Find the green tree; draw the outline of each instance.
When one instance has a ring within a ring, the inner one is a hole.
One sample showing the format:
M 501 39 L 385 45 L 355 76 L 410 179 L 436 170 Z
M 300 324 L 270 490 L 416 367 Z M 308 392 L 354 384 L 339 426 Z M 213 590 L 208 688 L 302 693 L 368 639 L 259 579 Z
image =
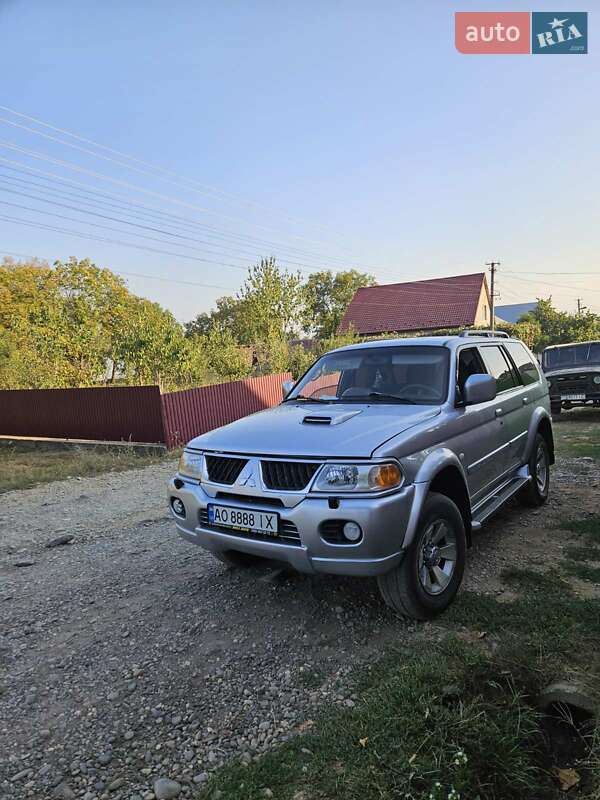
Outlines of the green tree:
M 249 377 L 252 370 L 252 352 L 250 348 L 241 348 L 230 329 L 214 324 L 207 336 L 200 339 L 205 352 L 208 369 L 217 379 L 228 380 L 236 380 Z
M 267 258 L 249 269 L 248 275 L 237 296 L 237 303 L 232 311 L 231 328 L 236 338 L 240 343 L 254 346 L 280 340 L 285 341 L 297 335 L 300 329 L 302 313 L 301 275 L 279 269 L 274 258 Z
M 234 333 L 237 328 L 237 317 L 240 301 L 232 296 L 224 296 L 217 299 L 216 304 L 216 309 L 209 313 L 205 312 L 200 313 L 192 320 L 184 325 L 187 338 L 199 335 L 204 336 L 208 334 L 213 326 L 229 327 Z
M 538 299 L 536 308 L 524 315 L 519 321 L 519 325 L 526 323 L 537 324 L 539 332 L 533 345 L 535 350 L 539 351 L 550 345 L 581 341 L 600 338 L 600 316 L 590 311 L 586 311 L 580 314 L 572 314 L 555 309 L 550 298 L 545 299 Z
M 89 386 L 104 382 L 108 366 L 112 365 L 112 377 L 135 383 L 158 383 L 167 387 L 195 385 L 205 379 L 207 368 L 204 350 L 185 338 L 183 328 L 168 311 L 129 292 L 123 280 L 107 269 L 100 269 L 89 261 L 71 258 L 66 262 L 56 262 L 53 268 L 41 263 L 4 263 L 0 268 L 0 388 L 36 388 Z
M 320 339 L 327 338 L 335 335 L 346 310 L 355 293 L 359 288 L 377 285 L 374 276 L 352 269 L 335 274 L 330 271 L 323 271 L 312 274 L 303 286 L 304 304 L 303 324 L 306 330 Z

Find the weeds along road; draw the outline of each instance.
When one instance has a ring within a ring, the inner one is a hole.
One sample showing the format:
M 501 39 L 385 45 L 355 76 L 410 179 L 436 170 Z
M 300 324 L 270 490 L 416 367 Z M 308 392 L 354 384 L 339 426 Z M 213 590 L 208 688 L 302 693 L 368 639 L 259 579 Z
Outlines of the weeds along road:
M 383 606 L 372 582 L 342 578 L 275 575 L 271 572 L 228 570 L 206 553 L 178 539 L 166 512 L 165 486 L 175 464 L 163 463 L 142 469 L 57 482 L 0 495 L 0 798 L 150 798 L 155 778 L 173 778 L 182 786 L 180 797 L 191 797 L 212 770 L 235 756 L 248 761 L 296 731 L 306 729 L 319 709 L 333 702 L 352 707 L 356 700 L 350 670 L 378 656 L 391 641 L 411 649 L 427 638 L 442 635 L 438 625 L 417 626 L 398 619 Z M 479 592 L 502 593 L 501 568 L 512 565 L 542 565 L 560 556 L 561 540 L 551 528 L 559 517 L 592 510 L 600 481 L 598 462 L 574 456 L 558 465 L 549 504 L 534 513 L 512 505 L 478 536 L 469 558 L 466 586 Z M 66 533 L 75 535 L 72 544 L 47 549 L 47 542 Z

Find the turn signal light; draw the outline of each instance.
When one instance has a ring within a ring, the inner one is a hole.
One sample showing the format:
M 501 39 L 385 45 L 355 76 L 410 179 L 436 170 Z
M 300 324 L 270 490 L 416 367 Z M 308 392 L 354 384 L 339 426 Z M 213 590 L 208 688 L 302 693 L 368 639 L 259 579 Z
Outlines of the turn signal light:
M 398 486 L 402 478 L 402 473 L 397 465 L 391 463 L 389 464 L 383 464 L 372 469 L 371 474 L 371 484 L 381 489 L 386 489 Z

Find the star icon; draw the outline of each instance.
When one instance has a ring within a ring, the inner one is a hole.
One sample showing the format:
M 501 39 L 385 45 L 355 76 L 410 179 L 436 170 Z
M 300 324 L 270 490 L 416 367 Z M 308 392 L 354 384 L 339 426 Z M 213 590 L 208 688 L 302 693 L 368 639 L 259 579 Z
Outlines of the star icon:
M 550 24 L 550 25 L 553 30 L 557 28 L 562 28 L 565 22 L 569 20 L 567 18 L 560 20 L 555 17 Z

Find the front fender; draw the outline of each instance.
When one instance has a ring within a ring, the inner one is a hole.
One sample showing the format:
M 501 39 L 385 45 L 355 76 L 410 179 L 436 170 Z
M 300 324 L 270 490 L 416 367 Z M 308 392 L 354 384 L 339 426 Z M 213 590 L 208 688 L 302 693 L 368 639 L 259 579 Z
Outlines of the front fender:
M 443 447 L 429 453 L 419 466 L 414 479 L 415 492 L 404 540 L 403 549 L 409 548 L 416 534 L 422 510 L 433 480 L 442 470 L 450 466 L 459 470 L 466 487 L 467 483 L 464 468 L 460 460 L 451 449 Z
M 541 425 L 549 426 L 550 436 L 551 439 L 550 448 L 551 463 L 554 463 L 554 442 L 552 430 L 552 421 L 547 409 L 542 406 L 536 407 L 531 416 L 528 427 L 527 441 L 524 453 L 524 462 L 528 463 L 533 451 L 536 436 Z

